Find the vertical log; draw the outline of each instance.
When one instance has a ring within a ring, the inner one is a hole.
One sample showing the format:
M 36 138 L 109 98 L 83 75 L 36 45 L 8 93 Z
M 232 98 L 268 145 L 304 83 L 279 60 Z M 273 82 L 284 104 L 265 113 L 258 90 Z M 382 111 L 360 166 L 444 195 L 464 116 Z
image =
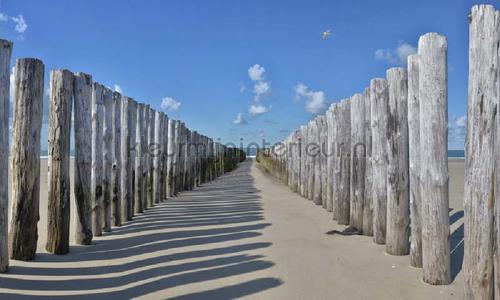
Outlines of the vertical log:
M 142 162 L 143 158 L 143 138 L 144 116 L 144 112 L 145 106 L 141 103 L 137 104 L 136 135 L 136 144 L 135 167 L 135 177 L 134 186 L 135 190 L 134 197 L 134 213 L 138 214 L 143 212 L 143 199 L 144 195 L 143 184 L 143 166 Z
M 44 82 L 44 64 L 40 60 L 28 58 L 26 59 L 17 59 L 15 69 L 15 85 L 14 114 L 12 140 L 12 214 L 9 235 L 9 255 L 11 259 L 23 260 L 28 261 L 34 259 L 36 251 L 38 238 L 37 227 L 39 216 L 40 170 L 40 135 L 42 123 Z
M 373 207 L 373 224 L 374 242 L 378 244 L 385 244 L 386 236 L 387 204 L 387 166 L 388 162 L 387 151 L 387 134 L 388 130 L 387 126 L 388 112 L 388 100 L 389 96 L 388 91 L 388 84 L 385 79 L 377 78 L 370 81 L 370 95 L 371 103 L 370 107 L 371 113 L 372 147 L 372 151 L 373 163 L 372 168 L 373 180 L 372 185 Z
M 387 134 L 388 138 L 387 199 L 387 216 L 386 249 L 387 253 L 393 255 L 405 255 L 409 254 L 409 191 L 408 131 L 408 119 L 407 106 L 408 102 L 407 83 L 407 73 L 405 69 L 401 68 L 392 68 L 387 71 L 387 78 L 389 90 L 389 97 L 388 128 Z
M 362 94 L 356 94 L 351 97 L 351 171 L 350 210 L 350 225 L 362 232 L 363 228 L 363 212 L 364 198 L 365 178 L 366 162 L 365 121 L 365 102 Z
M 498 45 L 500 41 L 499 26 L 500 18 L 499 13 L 492 5 L 479 5 L 473 7 L 470 18 L 469 33 L 469 73 L 468 92 L 467 133 L 465 145 L 465 158 L 464 215 L 464 261 L 463 265 L 465 282 L 465 299 L 494 299 L 494 276 L 493 272 L 494 258 L 494 224 L 495 170 L 494 160 L 495 150 L 495 139 L 493 134 L 496 124 L 499 105 L 496 87 L 498 79 L 499 64 L 498 59 Z
M 149 207 L 153 207 L 155 202 L 154 197 L 154 168 L 153 163 L 154 157 L 154 153 L 153 153 L 155 145 L 155 111 L 149 107 L 148 112 L 148 136 L 147 157 L 148 161 L 147 163 L 148 167 L 147 178 L 148 178 L 147 185 L 147 202 Z
M 95 236 L 102 236 L 103 214 L 103 176 L 104 178 L 103 169 L 103 130 L 104 106 L 103 100 L 104 94 L 104 87 L 100 84 L 93 82 L 92 101 L 92 170 L 91 174 L 92 194 L 92 231 Z
M 120 123 L 121 131 L 120 135 L 121 153 L 121 166 L 120 179 L 121 201 L 121 220 L 122 224 L 129 219 L 129 209 L 132 196 L 130 191 L 131 191 L 130 183 L 132 182 L 131 164 L 130 143 L 131 139 L 130 134 L 130 112 L 131 100 L 126 97 L 122 97 L 121 102 L 121 118 Z
M 313 200 L 316 205 L 322 205 L 322 200 L 321 196 L 322 196 L 321 164 L 321 150 L 320 133 L 321 127 L 320 129 L 321 123 L 319 115 L 313 122 L 312 130 L 313 136 L 312 134 L 315 151 L 314 149 L 313 156 L 314 165 L 313 174 L 314 178 L 313 189 Z
M 103 179 L 102 183 L 103 189 L 103 231 L 107 232 L 111 231 L 112 219 L 112 188 L 111 181 L 113 162 L 112 154 L 113 152 L 112 140 L 113 120 L 113 93 L 109 88 L 104 88 L 103 92 L 104 114 L 103 141 Z
M 321 115 L 319 121 L 320 119 L 320 148 L 321 170 L 321 193 L 322 205 L 324 209 L 327 209 L 327 180 L 328 176 L 327 171 L 328 173 L 327 166 L 327 151 L 328 135 L 328 131 L 326 119 L 326 115 Z M 285 175 L 286 177 L 286 172 Z
M 136 140 L 136 130 L 137 116 L 138 104 L 132 99 L 130 99 L 130 113 L 129 120 L 130 142 L 130 157 L 129 166 L 131 174 L 130 181 L 128 186 L 130 195 L 130 200 L 129 204 L 127 220 L 132 220 L 134 213 L 134 208 L 136 200 L 135 191 L 135 178 L 137 175 L 135 170 L 137 145 Z
M 149 105 L 144 105 L 143 114 L 143 128 L 141 134 L 141 140 L 142 156 L 141 160 L 142 172 L 141 176 L 142 178 L 142 205 L 144 211 L 148 208 L 148 175 L 149 167 L 148 146 L 148 142 L 149 112 L 150 108 Z
M 111 184 L 112 186 L 112 217 L 114 226 L 120 226 L 124 220 L 122 219 L 121 190 L 122 159 L 121 154 L 122 149 L 121 145 L 121 119 L 122 99 L 122 95 L 114 91 L 113 96 L 112 137 L 112 159 L 113 159 Z
M 363 93 L 363 100 L 365 104 L 365 172 L 363 214 L 363 229 L 362 234 L 368 236 L 373 236 L 373 197 L 372 193 L 373 179 L 372 156 L 372 145 L 371 120 L 371 111 L 370 90 L 368 86 Z
M 334 129 L 334 115 L 336 115 L 336 110 L 338 110 L 337 104 L 333 104 L 330 108 L 326 113 L 327 123 L 327 138 L 326 153 L 327 155 L 326 160 L 327 168 L 326 175 L 327 179 L 326 188 L 327 205 L 326 210 L 333 213 L 333 189 L 335 185 L 334 174 L 334 164 L 335 154 L 334 150 L 335 146 Z
M 340 225 L 348 225 L 350 222 L 350 181 L 351 141 L 351 104 L 349 99 L 345 99 L 340 104 L 338 121 L 335 130 L 335 135 L 338 139 L 336 147 L 336 160 L 334 165 L 335 171 L 334 170 L 336 184 L 333 193 L 334 197 L 333 202 L 336 206 L 333 211 L 337 213 L 336 219 Z
M 448 157 L 447 153 L 448 147 L 448 102 L 447 79 L 447 41 L 445 37 L 435 33 L 429 33 L 420 37 L 418 50 L 419 60 L 419 85 L 420 113 L 421 172 L 422 194 L 425 195 L 422 202 L 422 237 L 423 281 L 430 284 L 449 284 L 451 280 L 450 270 L 449 221 L 449 196 Z
M 161 157 L 165 150 L 162 146 L 162 143 L 164 132 L 163 116 L 161 112 L 156 111 L 154 121 L 154 149 L 151 153 L 153 156 L 153 185 L 154 203 L 161 203 L 161 186 L 160 177 L 161 167 L 160 163 L 161 161 Z
M 13 46 L 12 42 L 4 40 L 0 40 L 0 273 L 8 271 L 9 262 L 8 247 L 8 207 L 8 182 L 9 160 L 8 156 L 9 150 L 9 95 L 10 88 L 15 88 L 10 86 L 10 62 Z
M 70 139 L 74 76 L 69 70 L 55 70 L 51 72 L 51 84 L 49 116 L 48 151 L 49 156 L 48 163 L 48 200 L 47 223 L 47 235 L 46 250 L 51 253 L 56 254 L 65 254 L 69 252 L 70 207 L 70 176 L 69 172 L 70 164 Z
M 75 73 L 74 84 L 74 125 L 75 147 L 75 157 L 74 176 L 75 178 L 74 191 L 76 207 L 76 222 L 74 239 L 77 244 L 84 245 L 90 245 L 93 237 L 92 228 L 92 189 L 91 185 L 92 153 L 92 77 L 86 73 Z
M 410 220 L 411 224 L 410 245 L 410 262 L 413 267 L 422 268 L 422 204 L 420 174 L 420 166 L 421 162 L 420 155 L 422 149 L 420 145 L 420 123 L 419 84 L 419 63 L 418 54 L 408 56 L 408 117 L 409 139 L 409 147 L 410 201 Z

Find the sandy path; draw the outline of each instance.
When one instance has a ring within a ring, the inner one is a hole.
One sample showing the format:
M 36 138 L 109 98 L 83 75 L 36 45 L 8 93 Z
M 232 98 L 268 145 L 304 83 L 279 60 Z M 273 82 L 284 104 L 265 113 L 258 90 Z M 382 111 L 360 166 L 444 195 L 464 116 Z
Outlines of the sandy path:
M 226 299 L 246 296 L 253 299 L 450 299 L 462 296 L 462 279 L 459 273 L 452 285 L 444 287 L 431 287 L 420 282 L 420 270 L 409 268 L 409 257 L 394 257 L 383 254 L 383 247 L 373 244 L 370 238 L 358 236 L 328 236 L 324 232 L 338 227 L 331 221 L 329 213 L 293 193 L 285 186 L 260 171 L 255 164 L 246 161 L 238 170 L 202 187 L 149 210 L 129 223 L 96 240 L 95 245 L 85 247 L 72 245 L 70 255 L 55 256 L 43 253 L 45 214 L 41 208 L 39 252 L 35 261 L 30 263 L 11 261 L 10 273 L 0 275 L 0 298 L 21 299 L 66 297 L 95 299 L 124 298 Z M 450 165 L 451 180 L 450 184 L 452 230 L 458 229 L 451 243 L 456 246 L 460 240 L 461 208 L 461 186 L 463 162 L 455 162 Z M 453 256 L 455 261 L 461 261 L 459 245 Z M 47 205 L 43 196 L 41 206 Z

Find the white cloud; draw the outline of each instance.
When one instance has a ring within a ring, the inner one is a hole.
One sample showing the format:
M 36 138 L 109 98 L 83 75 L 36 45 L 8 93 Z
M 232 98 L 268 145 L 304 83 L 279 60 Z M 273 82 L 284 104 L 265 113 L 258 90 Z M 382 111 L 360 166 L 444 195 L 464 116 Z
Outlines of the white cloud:
M 12 70 L 10 76 L 10 102 L 13 103 L 15 96 L 15 67 L 12 67 Z
M 305 110 L 308 112 L 317 114 L 325 110 L 327 106 L 327 103 L 325 95 L 323 91 L 311 91 L 307 86 L 302 83 L 298 83 L 294 88 L 295 93 L 294 100 L 298 102 L 303 98 L 305 98 Z
M 256 102 L 260 101 L 261 97 L 262 96 L 270 93 L 271 91 L 270 83 L 269 83 L 265 81 L 258 81 L 254 86 L 254 91 L 253 91 L 255 95 L 254 97 L 254 101 Z
M 232 122 L 237 125 L 247 124 L 247 122 L 245 118 L 244 118 L 242 113 L 238 113 L 235 120 Z
M 449 149 L 456 150 L 462 150 L 464 147 L 467 125 L 467 118 L 464 114 L 464 116 L 458 116 L 453 117 L 449 120 L 448 129 L 448 145 Z
M 268 112 L 268 108 L 262 105 L 257 104 L 257 105 L 252 104 L 249 109 L 249 114 L 251 114 L 253 116 L 259 115 Z
M 170 97 L 166 97 L 162 99 L 161 108 L 161 109 L 165 110 L 174 111 L 178 110 L 181 105 L 181 102 L 175 100 L 174 98 Z
M 3 13 L 0 12 L 0 21 L 3 22 L 7 22 L 9 18 L 7 14 Z
M 240 89 L 240 93 L 241 93 L 245 92 L 246 88 L 246 86 L 241 82 L 239 83 Z
M 417 53 L 416 47 L 404 42 L 400 42 L 396 49 L 379 49 L 375 51 L 375 60 L 381 60 L 385 61 L 390 64 L 395 65 L 407 65 L 407 56 Z
M 255 64 L 248 69 L 248 74 L 251 80 L 254 81 L 259 81 L 264 79 L 265 68 L 259 65 L 260 64 Z
M 28 27 L 28 26 L 25 20 L 22 15 L 17 16 L 19 17 L 14 17 L 10 18 L 16 23 L 15 30 L 19 33 L 24 33 Z
M 122 90 L 121 86 L 120 86 L 116 84 L 114 86 L 114 91 L 119 92 L 117 93 L 123 94 L 123 90 Z

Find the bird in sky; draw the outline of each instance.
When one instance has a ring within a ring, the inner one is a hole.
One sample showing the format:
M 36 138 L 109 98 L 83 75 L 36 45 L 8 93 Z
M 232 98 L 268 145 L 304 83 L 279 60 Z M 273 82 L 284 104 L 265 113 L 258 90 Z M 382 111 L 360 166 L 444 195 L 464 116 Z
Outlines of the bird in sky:
M 331 35 L 331 31 L 329 29 L 325 31 L 322 33 L 322 39 L 325 40 Z

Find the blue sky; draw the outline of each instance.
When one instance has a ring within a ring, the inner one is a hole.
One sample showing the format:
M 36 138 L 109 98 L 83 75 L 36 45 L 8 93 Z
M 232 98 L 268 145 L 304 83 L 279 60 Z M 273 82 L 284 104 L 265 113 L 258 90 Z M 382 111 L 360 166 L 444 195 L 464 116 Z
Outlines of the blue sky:
M 90 73 L 98 81 L 110 87 L 119 86 L 124 94 L 158 109 L 165 109 L 169 116 L 183 120 L 190 128 L 226 142 L 253 141 L 261 142 L 262 138 L 274 143 L 287 136 L 290 131 L 305 123 L 326 105 L 362 91 L 372 78 L 385 76 L 386 69 L 400 64 L 405 55 L 413 51 L 420 35 L 431 31 L 443 34 L 448 38 L 450 149 L 462 149 L 467 99 L 468 29 L 467 15 L 476 1 L 304 1 L 229 1 L 181 1 L 55 0 L 51 1 L 3 0 L 0 6 L 0 35 L 15 42 L 13 57 L 38 57 L 46 64 L 46 87 L 50 69 L 61 68 Z M 322 33 L 329 29 L 332 33 L 326 40 L 322 40 Z

